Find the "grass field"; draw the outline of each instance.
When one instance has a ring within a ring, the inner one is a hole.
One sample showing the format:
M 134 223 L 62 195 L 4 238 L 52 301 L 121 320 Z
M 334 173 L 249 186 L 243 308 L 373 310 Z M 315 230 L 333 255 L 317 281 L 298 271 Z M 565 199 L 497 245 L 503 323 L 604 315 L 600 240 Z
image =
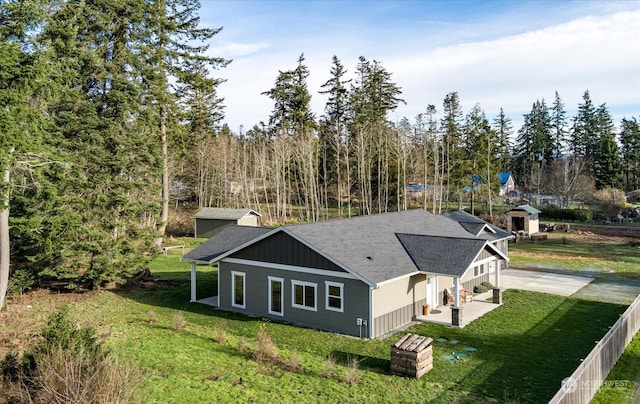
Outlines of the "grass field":
M 189 265 L 179 261 L 179 253 L 173 249 L 167 257 L 156 257 L 150 268 L 154 274 L 170 281 L 151 290 L 130 288 L 94 292 L 84 295 L 27 295 L 23 301 L 14 301 L 0 317 L 0 354 L 15 340 L 25 337 L 27 344 L 53 307 L 60 302 L 71 302 L 71 315 L 82 326 L 96 327 L 102 340 L 121 357 L 131 360 L 145 375 L 138 388 L 141 402 L 269 402 L 416 402 L 465 403 L 488 402 L 534 403 L 548 401 L 560 387 L 561 380 L 570 375 L 592 348 L 625 309 L 625 305 L 508 289 L 504 294 L 505 304 L 462 329 L 426 323 L 413 326 L 407 331 L 448 340 L 434 343 L 434 369 L 419 380 L 390 376 L 389 345 L 404 333 L 399 333 L 385 340 L 363 340 L 248 317 L 189 302 Z M 631 269 L 638 256 L 631 246 L 602 245 L 577 240 L 564 244 L 561 238 L 546 241 L 547 249 L 539 249 L 542 243 L 520 243 L 512 245 L 511 256 L 516 260 L 529 253 L 535 256 L 547 254 L 541 265 L 561 265 L 552 258 L 560 255 L 582 254 L 588 266 L 564 267 L 571 270 L 590 268 L 593 262 L 607 262 L 606 268 L 632 276 L 638 274 Z M 609 377 L 609 384 L 598 392 L 594 403 L 629 403 L 640 374 L 640 339 L 636 336 Z M 258 361 L 246 352 L 259 350 L 255 335 L 264 329 L 271 337 L 281 359 L 276 363 Z M 211 296 L 217 288 L 217 271 L 212 267 L 198 266 L 198 296 Z M 464 347 L 478 348 L 467 358 L 450 363 L 444 356 L 465 351 Z M 302 366 L 298 371 L 290 371 L 290 362 Z M 197 241 L 187 240 L 191 248 Z
M 606 273 L 626 274 L 631 278 L 640 279 L 640 246 L 636 243 L 604 238 L 595 239 L 582 237 L 571 233 L 556 232 L 548 234 L 548 240 L 535 242 L 525 241 L 510 245 L 510 252 L 511 266 L 519 268 L 531 268 L 529 267 L 572 270 L 588 270 Z
M 152 290 L 133 290 L 97 293 L 94 298 L 73 307 L 72 315 L 84 324 L 96 327 L 111 347 L 139 365 L 146 375 L 139 389 L 147 402 L 207 402 L 214 399 L 220 402 L 250 401 L 351 402 L 545 402 L 560 388 L 560 381 L 569 375 L 626 307 L 621 305 L 521 291 L 506 291 L 504 305 L 462 329 L 432 324 L 418 324 L 408 331 L 437 338 L 446 337 L 448 342 L 436 342 L 434 346 L 434 369 L 419 380 L 396 377 L 389 374 L 389 346 L 401 333 L 386 340 L 363 340 L 250 318 L 189 302 L 189 283 L 183 283 L 176 286 L 162 286 Z M 239 341 L 246 340 L 251 350 L 256 348 L 256 335 L 261 327 L 266 327 L 283 359 L 296 358 L 302 361 L 303 372 L 289 372 L 281 366 L 259 363 L 245 355 L 239 347 Z M 172 255 L 158 258 L 151 269 L 156 275 L 175 280 L 188 280 L 188 266 Z M 198 270 L 200 295 L 205 296 L 216 287 L 216 271 L 201 266 Z M 461 350 L 465 346 L 476 347 L 478 351 L 453 364 L 444 359 L 444 355 Z M 175 331 L 175 313 L 181 313 L 187 323 L 181 332 Z M 325 359 L 328 355 L 336 359 L 336 370 L 328 370 Z M 359 364 L 352 384 L 353 373 L 347 364 L 355 358 Z M 216 342 L 216 331 L 224 330 L 224 342 Z M 460 340 L 460 345 L 449 344 L 452 339 Z

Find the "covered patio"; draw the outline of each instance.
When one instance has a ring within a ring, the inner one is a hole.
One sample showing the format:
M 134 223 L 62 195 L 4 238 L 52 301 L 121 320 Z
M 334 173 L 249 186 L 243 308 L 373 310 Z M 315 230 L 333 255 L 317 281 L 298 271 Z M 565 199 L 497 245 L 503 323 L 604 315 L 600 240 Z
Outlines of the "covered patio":
M 459 322 L 456 326 L 462 328 L 478 318 L 497 308 L 501 305 L 489 300 L 493 297 L 493 291 L 489 291 L 484 293 L 475 295 L 472 302 L 465 303 L 461 307 L 464 313 Z M 441 305 L 429 312 L 428 316 L 420 315 L 416 316 L 416 321 L 440 324 L 452 326 L 452 312 L 457 307 L 453 306 Z

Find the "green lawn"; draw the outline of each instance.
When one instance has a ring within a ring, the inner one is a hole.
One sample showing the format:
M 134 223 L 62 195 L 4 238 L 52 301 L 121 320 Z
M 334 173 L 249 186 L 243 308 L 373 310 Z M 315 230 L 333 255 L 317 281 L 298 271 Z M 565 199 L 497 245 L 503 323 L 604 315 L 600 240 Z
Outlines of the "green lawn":
M 389 347 L 402 333 L 385 340 L 369 341 L 250 318 L 189 302 L 189 284 L 185 282 L 174 286 L 162 286 L 152 290 L 105 291 L 84 303 L 72 306 L 72 315 L 84 325 L 94 325 L 112 349 L 138 364 L 146 375 L 140 387 L 145 402 L 233 402 L 237 401 L 364 402 L 547 402 L 559 388 L 561 380 L 569 375 L 625 309 L 624 305 L 561 297 L 525 291 L 505 291 L 504 305 L 462 329 L 430 324 L 414 325 L 409 331 L 436 338 L 446 337 L 447 341 L 434 343 L 434 369 L 418 380 L 389 375 Z M 302 359 L 304 370 L 300 373 L 285 371 L 282 367 L 259 364 L 238 350 L 238 341 L 244 338 L 254 348 L 256 332 L 265 325 L 284 359 L 297 355 Z M 151 269 L 154 274 L 178 281 L 189 280 L 189 265 L 178 261 L 178 255 L 155 259 Z M 216 287 L 216 270 L 199 266 L 199 296 L 208 296 Z M 347 363 L 351 358 L 359 359 L 358 380 L 354 385 L 346 384 Z M 463 347 L 478 348 L 469 358 L 450 363 L 442 356 L 456 352 L 464 352 Z M 182 332 L 174 331 L 173 318 L 180 311 L 188 322 Z M 336 371 L 327 376 L 324 358 L 330 355 L 338 360 Z M 214 329 L 226 328 L 227 337 L 224 343 L 214 342 Z M 456 346 L 449 343 L 452 338 L 461 341 Z
M 616 242 L 593 241 L 571 234 L 561 232 L 547 233 L 549 240 L 532 242 L 526 240 L 510 244 L 510 253 L 511 265 L 518 268 L 537 267 L 572 270 L 591 270 L 618 273 L 636 279 L 640 279 L 640 247 L 629 243 L 623 244 Z

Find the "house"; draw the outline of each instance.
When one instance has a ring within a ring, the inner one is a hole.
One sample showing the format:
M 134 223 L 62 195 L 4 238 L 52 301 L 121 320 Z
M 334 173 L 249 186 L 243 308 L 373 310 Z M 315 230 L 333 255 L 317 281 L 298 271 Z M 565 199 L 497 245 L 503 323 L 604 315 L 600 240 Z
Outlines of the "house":
M 505 172 L 501 172 L 496 175 L 500 185 L 499 188 L 499 196 L 504 196 L 510 192 L 515 190 L 515 183 L 511 173 Z M 463 192 L 470 192 L 471 190 L 478 191 L 481 189 L 479 184 L 484 183 L 486 179 L 486 175 L 475 175 L 470 177 L 470 179 L 473 185 L 467 185 L 463 187 Z
M 508 172 L 501 172 L 497 174 L 500 184 L 499 196 L 503 196 L 515 190 L 515 183 L 512 175 Z
M 355 336 L 373 338 L 383 336 L 408 324 L 416 318 L 427 304 L 434 308 L 444 305 L 445 289 L 455 292 L 451 312 L 452 325 L 459 325 L 462 318 L 462 291 L 491 278 L 496 286 L 494 303 L 500 303 L 500 271 L 508 261 L 508 244 L 509 234 L 464 212 L 437 215 L 418 209 L 406 211 L 303 224 L 282 226 L 274 229 L 228 226 L 224 230 L 184 256 L 182 260 L 191 262 L 191 301 L 196 301 L 196 263 L 218 264 L 218 286 L 207 299 L 221 309 L 242 313 L 252 316 L 276 319 L 308 327 Z
M 527 204 L 525 205 L 521 205 L 508 211 L 507 214 L 507 231 L 515 233 L 524 233 L 529 235 L 534 234 L 539 232 L 539 215 L 541 211 Z
M 208 207 L 200 209 L 193 217 L 195 221 L 194 228 L 194 236 L 205 238 L 211 237 L 220 231 L 226 226 L 230 224 L 234 224 L 242 226 L 258 226 L 258 219 L 262 215 L 251 209 L 212 208 Z

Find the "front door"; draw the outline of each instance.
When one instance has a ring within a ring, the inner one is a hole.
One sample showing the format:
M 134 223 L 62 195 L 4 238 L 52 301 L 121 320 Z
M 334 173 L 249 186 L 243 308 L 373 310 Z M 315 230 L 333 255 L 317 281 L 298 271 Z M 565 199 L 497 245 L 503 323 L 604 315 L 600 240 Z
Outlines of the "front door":
M 437 285 L 437 277 L 433 276 L 427 276 L 426 283 L 427 281 L 426 292 L 426 300 L 428 305 L 432 308 L 437 307 L 439 302 L 437 290 L 438 290 Z

